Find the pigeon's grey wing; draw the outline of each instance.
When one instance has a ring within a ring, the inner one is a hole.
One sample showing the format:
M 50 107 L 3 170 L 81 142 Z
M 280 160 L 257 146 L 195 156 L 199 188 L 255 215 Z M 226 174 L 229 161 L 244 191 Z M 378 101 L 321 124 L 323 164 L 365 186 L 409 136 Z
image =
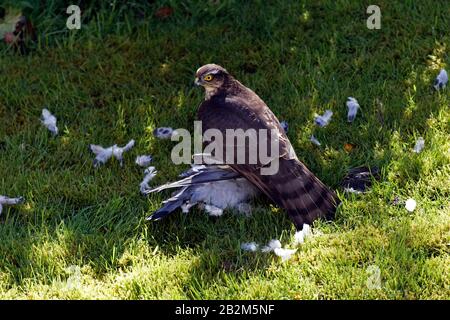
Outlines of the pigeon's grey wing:
M 166 189 L 184 187 L 204 183 L 225 180 L 233 179 L 239 177 L 240 175 L 232 170 L 228 170 L 217 167 L 211 166 L 213 167 L 206 167 L 205 169 L 198 172 L 193 172 L 192 175 L 177 181 L 170 183 L 165 184 L 153 189 L 147 191 L 146 194 L 155 192 L 159 192 Z
M 161 219 L 168 215 L 180 207 L 186 202 L 189 201 L 192 195 L 195 191 L 196 186 L 188 186 L 183 188 L 173 196 L 163 202 L 163 206 L 152 214 L 152 215 L 146 218 L 147 220 L 152 221 L 156 221 Z

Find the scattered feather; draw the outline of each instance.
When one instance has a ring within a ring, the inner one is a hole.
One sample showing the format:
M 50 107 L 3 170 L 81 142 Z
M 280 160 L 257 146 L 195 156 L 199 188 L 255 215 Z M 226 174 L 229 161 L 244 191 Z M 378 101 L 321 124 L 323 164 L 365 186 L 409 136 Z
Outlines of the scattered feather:
M 310 140 L 312 143 L 318 146 L 322 145 L 321 144 L 314 136 L 315 135 L 311 135 Z
M 268 244 L 261 249 L 262 252 L 270 252 L 277 248 L 281 248 L 281 242 L 279 240 L 273 239 L 271 240 L 270 240 Z
M 281 124 L 281 126 L 285 132 L 286 133 L 288 132 L 289 126 L 288 122 L 286 121 L 281 121 L 280 126 Z
M 415 210 L 417 204 L 415 200 L 411 198 L 409 198 L 405 203 L 405 207 L 407 211 L 412 212 Z
M 347 100 L 346 104 L 348 108 L 348 122 L 353 122 L 356 116 L 357 112 L 360 107 L 359 103 L 358 102 L 355 98 L 351 97 L 348 97 Z
M 119 147 L 116 145 L 110 146 L 112 147 L 105 148 L 99 145 L 95 145 L 91 144 L 90 147 L 91 151 L 97 156 L 94 160 L 94 168 L 106 163 L 113 155 L 119 162 L 122 167 L 123 163 L 123 153 L 128 151 L 134 146 L 135 142 L 134 140 L 130 140 L 124 147 Z
M 413 150 L 416 153 L 420 153 L 424 147 L 425 143 L 424 139 L 421 137 L 419 137 L 418 140 L 417 140 Z
M 142 194 L 146 194 L 146 191 L 151 188 L 150 187 L 149 184 L 152 179 L 156 176 L 157 172 L 158 171 L 154 169 L 156 168 L 152 166 L 150 167 L 149 167 L 144 171 L 145 175 L 142 182 L 140 184 L 140 191 Z
M 303 224 L 303 226 L 302 230 L 296 232 L 294 236 L 294 244 L 298 245 L 299 244 L 303 244 L 306 238 L 312 235 L 312 233 L 310 225 L 306 224 Z
M 439 74 L 435 80 L 434 83 L 434 88 L 437 90 L 444 89 L 448 81 L 448 75 L 445 69 L 441 69 Z
M 348 193 L 361 194 L 362 194 L 362 191 L 356 190 L 352 187 L 348 188 L 344 188 L 344 190 L 343 188 L 344 192 Z
M 20 204 L 24 202 L 24 198 L 22 197 L 12 198 L 5 196 L 0 195 L 0 214 L 1 214 L 3 209 L 3 205 L 16 205 Z
M 156 128 L 153 132 L 154 136 L 161 139 L 170 139 L 175 132 L 172 128 L 168 127 L 159 127 L 161 128 Z
M 135 161 L 136 164 L 142 167 L 148 167 L 152 161 L 152 156 L 150 155 L 142 155 L 137 157 Z
M 123 165 L 123 153 L 128 151 L 132 149 L 135 143 L 135 140 L 131 139 L 124 147 L 118 147 L 116 144 L 113 148 L 113 156 L 119 161 L 121 166 Z
M 326 110 L 324 114 L 322 116 L 320 115 L 316 115 L 315 118 L 315 123 L 320 127 L 325 127 L 330 121 L 333 114 L 334 113 L 330 110 Z
M 259 245 L 257 243 L 253 242 L 248 242 L 250 243 L 242 243 L 241 245 L 241 249 L 245 251 L 256 252 L 258 249 Z
M 297 249 L 276 248 L 275 248 L 273 251 L 277 256 L 281 257 L 283 262 L 289 260 L 292 256 L 297 250 Z
M 44 126 L 55 136 L 58 134 L 58 128 L 56 124 L 57 120 L 55 116 L 50 113 L 50 111 L 45 108 L 42 111 L 41 121 Z

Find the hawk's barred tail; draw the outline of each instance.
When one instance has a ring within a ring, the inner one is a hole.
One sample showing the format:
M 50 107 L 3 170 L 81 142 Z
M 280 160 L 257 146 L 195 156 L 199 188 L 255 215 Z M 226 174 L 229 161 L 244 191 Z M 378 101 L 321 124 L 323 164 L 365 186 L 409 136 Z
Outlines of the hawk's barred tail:
M 336 194 L 326 186 L 298 160 L 283 160 L 280 161 L 280 166 L 278 174 L 271 176 L 261 176 L 262 180 L 267 179 L 264 184 L 270 187 L 270 195 L 274 202 L 285 209 L 296 227 L 297 230 L 301 230 L 304 223 L 311 224 L 315 220 L 319 218 L 332 219 L 334 217 L 338 201 Z

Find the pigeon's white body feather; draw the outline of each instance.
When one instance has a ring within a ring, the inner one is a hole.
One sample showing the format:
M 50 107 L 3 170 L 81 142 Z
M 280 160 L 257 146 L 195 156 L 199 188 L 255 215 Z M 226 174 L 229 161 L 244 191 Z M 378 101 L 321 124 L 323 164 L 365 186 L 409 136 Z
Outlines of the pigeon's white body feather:
M 199 185 L 196 189 L 194 194 L 191 199 L 191 202 L 201 202 L 222 209 L 240 209 L 240 204 L 248 201 L 260 192 L 253 185 L 244 178 L 236 179 L 212 182 Z

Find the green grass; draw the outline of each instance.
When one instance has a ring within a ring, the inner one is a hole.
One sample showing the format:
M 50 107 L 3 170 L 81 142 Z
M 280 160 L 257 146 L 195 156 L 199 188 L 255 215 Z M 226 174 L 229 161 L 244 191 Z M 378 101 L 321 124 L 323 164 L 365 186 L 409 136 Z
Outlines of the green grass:
M 37 6 L 29 10 L 40 36 L 31 54 L 19 57 L 3 45 L 0 55 L 0 194 L 26 196 L 25 205 L 5 209 L 0 219 L 0 299 L 77 298 L 166 299 L 450 299 L 450 88 L 438 93 L 430 89 L 440 67 L 450 69 L 449 1 L 376 1 L 382 11 L 382 30 L 367 30 L 366 23 L 368 1 L 296 1 L 249 1 L 246 5 L 232 1 L 206 2 L 188 1 L 184 4 L 169 1 L 148 5 L 130 4 L 102 8 L 87 4 L 81 31 L 66 31 L 62 1 L 50 1 L 45 10 Z M 361 165 L 378 165 L 383 175 L 367 194 L 347 197 L 340 193 L 343 203 L 333 223 L 318 222 L 314 228 L 322 233 L 301 246 L 293 258 L 284 264 L 274 255 L 242 253 L 239 243 L 253 240 L 263 244 L 274 237 L 289 246 L 295 231 L 285 214 L 263 201 L 256 202 L 256 212 L 249 218 L 228 212 L 216 220 L 197 210 L 186 216 L 179 212 L 156 224 L 144 221 L 168 194 L 143 197 L 138 193 L 143 171 L 134 164 L 135 155 L 150 153 L 159 172 L 151 184 L 156 185 L 174 179 L 185 167 L 174 166 L 169 158 L 173 142 L 156 140 L 151 131 L 160 125 L 192 129 L 198 104 L 203 100 L 203 91 L 192 86 L 196 68 L 209 62 L 219 63 L 262 97 L 280 119 L 290 122 L 289 136 L 299 157 L 327 184 L 336 189 L 349 168 Z M 123 170 L 115 160 L 95 171 L 88 145 L 123 143 L 136 138 L 136 147 L 127 155 Z M 60 135 L 54 139 L 38 120 L 45 105 L 58 117 Z M 363 107 L 353 124 L 346 123 L 346 97 L 355 96 Z M 313 124 L 313 115 L 329 108 L 335 113 L 328 127 L 320 129 Z M 381 289 L 368 289 L 368 267 L 376 265 L 381 271 Z M 417 199 L 418 207 L 412 214 L 390 202 L 395 197 Z M 174 14 L 165 20 L 153 17 L 154 11 L 166 3 L 174 7 Z M 425 149 L 418 155 L 411 151 L 418 136 L 425 137 Z M 308 141 L 312 132 L 323 144 L 318 149 Z M 342 147 L 347 141 L 358 146 L 349 154 Z

